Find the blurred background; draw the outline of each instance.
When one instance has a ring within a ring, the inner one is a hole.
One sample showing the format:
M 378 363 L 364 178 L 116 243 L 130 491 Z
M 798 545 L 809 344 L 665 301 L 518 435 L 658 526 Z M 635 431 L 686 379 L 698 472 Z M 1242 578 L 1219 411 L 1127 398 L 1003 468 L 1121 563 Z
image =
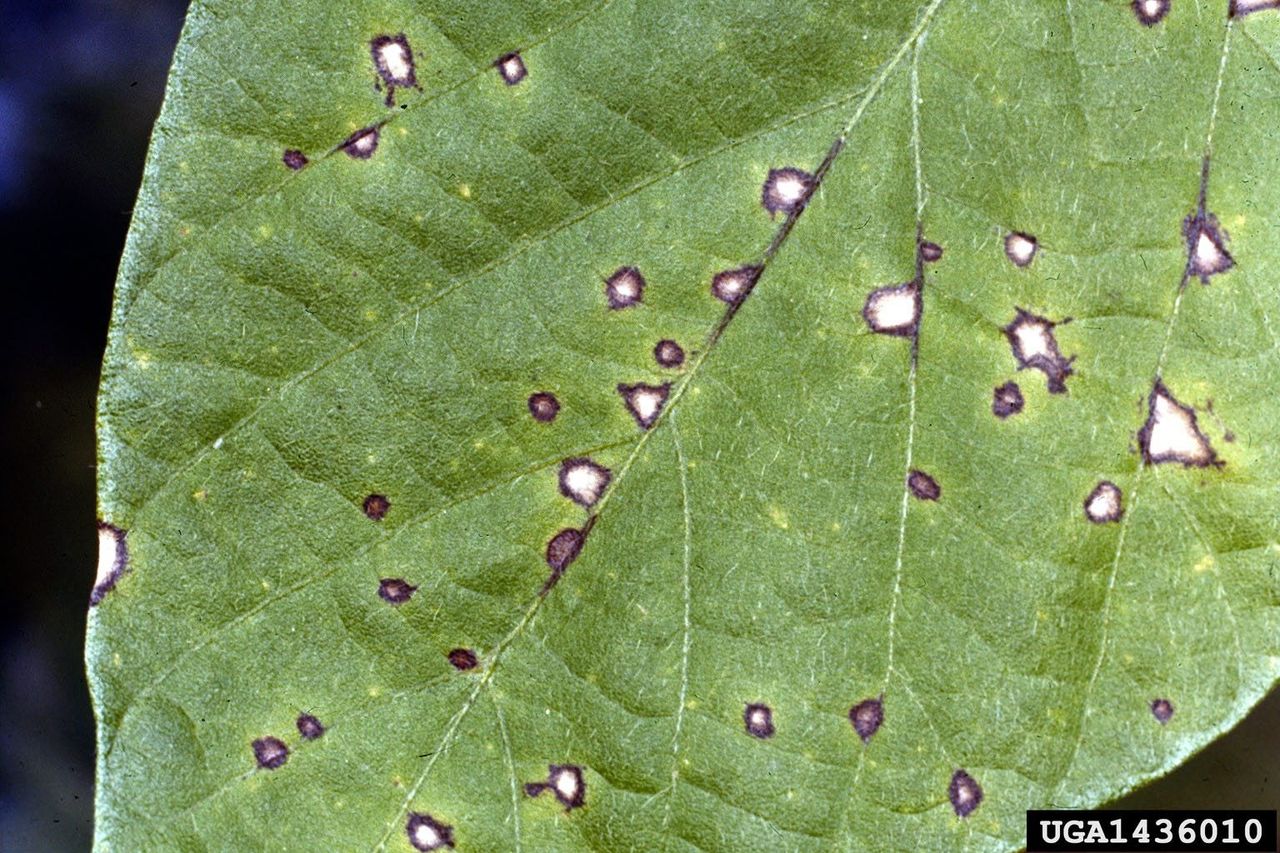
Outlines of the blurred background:
M 17 313 L 3 338 L 0 432 L 9 505 L 3 516 L 6 586 L 0 601 L 0 848 L 6 852 L 88 850 L 92 831 L 93 726 L 83 669 L 84 618 L 96 561 L 94 400 L 116 269 L 169 63 L 185 9 L 185 0 L 0 0 L 0 241 L 8 268 L 4 289 Z M 1239 727 L 1172 775 L 1115 805 L 1134 808 L 1216 808 L 1280 806 L 1280 693 L 1274 693 Z

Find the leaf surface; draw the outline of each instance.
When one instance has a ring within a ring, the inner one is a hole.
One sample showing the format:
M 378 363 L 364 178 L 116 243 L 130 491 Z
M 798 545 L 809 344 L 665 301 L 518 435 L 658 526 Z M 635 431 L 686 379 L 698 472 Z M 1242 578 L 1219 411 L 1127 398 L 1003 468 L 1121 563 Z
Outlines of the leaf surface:
M 1167 771 L 1240 719 L 1280 676 L 1277 210 L 1280 200 L 1280 11 L 1177 0 L 1158 22 L 1141 20 L 1160 3 L 931 0 L 928 4 L 795 2 L 293 3 L 194 2 L 177 53 L 121 269 L 100 398 L 101 556 L 86 652 L 99 723 L 97 844 L 100 849 L 408 850 L 452 843 L 460 850 L 1016 849 L 1027 807 L 1097 805 Z

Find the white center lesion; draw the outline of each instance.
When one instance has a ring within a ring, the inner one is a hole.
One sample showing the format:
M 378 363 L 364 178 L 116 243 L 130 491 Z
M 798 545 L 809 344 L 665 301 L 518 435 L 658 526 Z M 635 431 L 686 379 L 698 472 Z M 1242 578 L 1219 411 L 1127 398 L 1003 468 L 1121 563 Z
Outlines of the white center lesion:
M 620 384 L 617 389 L 623 399 L 625 406 L 642 429 L 648 429 L 656 422 L 667 400 L 670 389 L 670 384 L 655 386 L 640 383 L 633 385 Z
M 1020 232 L 1012 232 L 1005 237 L 1005 249 L 1007 257 L 1016 266 L 1025 267 L 1031 263 L 1038 249 L 1038 241 L 1030 235 Z
M 1180 403 L 1162 382 L 1157 381 L 1150 396 L 1148 418 L 1139 434 L 1144 459 L 1150 463 L 1179 462 L 1187 466 L 1203 467 L 1215 463 L 1218 459 L 1208 439 L 1200 429 L 1193 409 Z
M 914 334 L 919 322 L 921 311 L 921 296 L 919 287 L 915 282 L 905 284 L 880 288 L 871 292 L 866 299 L 862 314 L 869 328 L 876 333 L 909 337 Z
M 584 507 L 591 507 L 599 500 L 610 481 L 611 475 L 608 469 L 588 459 L 582 458 L 567 460 L 562 464 L 560 474 L 560 487 L 562 494 Z
M 381 40 L 375 49 L 377 57 L 377 63 L 380 74 L 388 84 L 403 87 L 415 85 L 415 73 L 414 62 L 407 41 L 400 37 Z
M 108 591 L 114 586 L 127 564 L 127 551 L 124 531 L 108 523 L 99 522 L 97 527 L 98 537 L 98 557 L 95 581 L 90 600 L 91 604 L 97 604 Z
M 1118 486 L 1108 481 L 1101 481 L 1085 500 L 1085 511 L 1089 520 L 1095 523 L 1104 523 L 1118 521 L 1123 513 L 1122 502 L 1122 493 Z

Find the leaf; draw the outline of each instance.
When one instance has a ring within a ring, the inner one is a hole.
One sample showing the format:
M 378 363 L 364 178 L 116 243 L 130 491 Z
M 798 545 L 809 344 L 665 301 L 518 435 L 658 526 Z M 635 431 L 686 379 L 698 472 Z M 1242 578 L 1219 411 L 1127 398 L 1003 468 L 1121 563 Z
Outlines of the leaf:
M 100 401 L 102 557 L 89 625 L 88 664 L 99 720 L 98 846 L 102 849 L 369 850 L 456 845 L 458 849 L 1016 849 L 1028 806 L 1096 806 L 1168 770 L 1239 720 L 1280 674 L 1276 312 L 1280 15 L 1263 3 L 1119 3 L 763 3 L 249 4 L 195 2 L 177 53 L 121 271 Z

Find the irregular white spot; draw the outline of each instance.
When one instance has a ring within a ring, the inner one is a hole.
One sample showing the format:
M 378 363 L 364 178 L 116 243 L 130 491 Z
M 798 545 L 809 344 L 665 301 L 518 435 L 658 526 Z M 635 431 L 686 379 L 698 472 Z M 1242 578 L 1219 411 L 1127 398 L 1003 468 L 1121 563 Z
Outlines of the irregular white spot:
M 376 62 L 380 73 L 389 84 L 402 87 L 414 85 L 414 65 L 407 40 L 402 36 L 393 38 L 383 38 L 375 41 Z
M 99 549 L 94 587 L 89 602 L 96 605 L 115 584 L 125 567 L 127 556 L 124 531 L 110 524 L 99 522 L 97 528 Z
M 1012 353 L 1020 369 L 1032 368 L 1045 373 L 1048 390 L 1052 393 L 1066 393 L 1065 379 L 1074 373 L 1070 365 L 1075 357 L 1067 358 L 1061 354 L 1053 330 L 1057 324 L 1045 318 L 1017 308 L 1013 321 L 1003 329 L 1010 344 Z
M 1122 494 L 1120 488 L 1108 481 L 1100 481 L 1085 501 L 1085 511 L 1089 520 L 1095 523 L 1104 523 L 1118 521 L 1122 514 Z
M 611 474 L 608 469 L 586 458 L 577 458 L 563 461 L 560 471 L 560 491 L 567 497 L 585 507 L 590 507 L 597 502 L 610 482 Z
M 1232 262 L 1222 247 L 1208 231 L 1201 228 L 1196 238 L 1191 260 L 1192 272 L 1199 276 L 1209 276 L 1224 271 L 1232 266 Z
M 919 320 L 921 307 L 919 287 L 914 282 L 901 285 L 880 288 L 869 293 L 863 309 L 863 317 L 872 331 L 877 333 L 909 337 L 915 333 Z
M 495 63 L 504 82 L 510 86 L 515 85 L 523 80 L 527 75 L 527 69 L 522 59 L 518 53 L 510 53 L 499 58 Z
M 1150 396 L 1148 419 L 1140 431 L 1139 438 L 1145 460 L 1150 463 L 1177 461 L 1189 466 L 1204 467 L 1216 461 L 1216 455 L 1203 433 L 1199 430 L 1194 410 L 1178 402 L 1161 382 L 1157 381 Z
M 619 384 L 617 388 L 627 408 L 642 429 L 649 429 L 658 418 L 668 397 L 670 385 L 652 386 L 641 383 L 633 385 Z
M 1038 244 L 1035 238 L 1022 232 L 1014 232 L 1007 235 L 1005 239 L 1005 249 L 1007 257 L 1015 266 L 1025 267 L 1031 263 L 1038 248 Z
M 379 130 L 377 126 L 372 126 L 356 132 L 343 143 L 343 149 L 348 156 L 357 159 L 369 159 L 373 155 L 377 148 L 379 140 Z
M 550 775 L 549 781 L 560 800 L 567 802 L 576 802 L 581 789 L 579 775 L 574 768 L 564 767 L 558 767 Z
M 1037 356 L 1048 357 L 1053 357 L 1056 347 L 1053 342 L 1051 327 L 1049 323 L 1037 320 L 1025 320 L 1016 324 L 1013 331 L 1015 354 L 1018 359 L 1023 362 L 1028 362 Z
M 759 707 L 753 707 L 748 712 L 748 725 L 754 729 L 763 729 L 770 725 L 771 721 L 771 716 L 767 709 Z
M 430 850 L 436 849 L 443 843 L 439 832 L 431 825 L 424 823 L 420 823 L 414 828 L 413 842 L 419 849 Z

